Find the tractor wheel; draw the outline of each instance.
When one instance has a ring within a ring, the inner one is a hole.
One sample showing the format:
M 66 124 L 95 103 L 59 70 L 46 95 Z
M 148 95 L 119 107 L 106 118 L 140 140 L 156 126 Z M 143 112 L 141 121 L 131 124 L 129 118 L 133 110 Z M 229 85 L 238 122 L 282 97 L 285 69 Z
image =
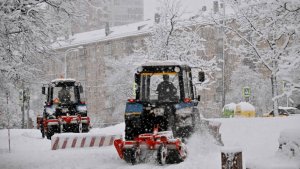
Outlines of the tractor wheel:
M 82 124 L 82 132 L 87 133 L 89 132 L 89 128 L 88 124 Z
M 124 155 L 124 159 L 127 163 L 131 163 L 132 165 L 136 165 L 135 164 L 140 162 L 140 153 L 139 149 L 135 148 L 130 148 L 132 149 L 125 149 L 123 153 Z
M 51 140 L 51 138 L 54 134 L 54 132 L 50 129 L 49 131 L 49 128 L 46 135 L 47 137 L 47 139 Z
M 45 130 L 43 126 L 41 126 L 40 129 L 42 136 L 42 138 L 45 138 Z
M 45 134 L 44 129 L 41 129 L 42 137 L 43 138 L 45 138 Z
M 158 149 L 157 156 L 157 162 L 162 165 L 165 165 L 166 164 L 166 160 L 168 155 L 168 151 L 166 145 L 162 144 L 161 144 Z
M 167 162 L 167 163 L 171 164 L 178 163 L 182 162 L 183 160 L 180 155 L 178 151 L 176 150 L 170 150 L 168 155 Z

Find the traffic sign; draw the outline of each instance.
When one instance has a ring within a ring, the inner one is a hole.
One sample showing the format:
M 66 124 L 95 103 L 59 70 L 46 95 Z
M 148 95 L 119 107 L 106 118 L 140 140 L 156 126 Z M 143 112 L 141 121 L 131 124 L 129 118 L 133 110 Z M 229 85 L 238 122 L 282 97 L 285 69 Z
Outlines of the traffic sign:
M 242 90 L 243 97 L 245 97 L 246 98 L 251 96 L 251 88 L 246 86 L 247 87 L 243 87 L 243 92 Z

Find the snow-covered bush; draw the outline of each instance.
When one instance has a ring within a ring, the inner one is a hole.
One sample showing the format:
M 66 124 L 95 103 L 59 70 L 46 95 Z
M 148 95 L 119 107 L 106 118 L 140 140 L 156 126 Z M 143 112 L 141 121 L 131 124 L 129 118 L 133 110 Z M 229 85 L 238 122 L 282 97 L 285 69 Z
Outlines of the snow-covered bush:
M 226 104 L 223 108 L 223 117 L 234 117 L 234 115 L 236 108 L 236 104 L 234 103 L 229 103 L 231 104 Z

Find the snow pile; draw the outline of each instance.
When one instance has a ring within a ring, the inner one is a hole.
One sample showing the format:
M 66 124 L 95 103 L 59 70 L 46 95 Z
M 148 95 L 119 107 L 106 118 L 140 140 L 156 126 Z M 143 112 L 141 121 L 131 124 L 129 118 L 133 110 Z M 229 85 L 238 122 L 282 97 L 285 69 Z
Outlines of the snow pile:
M 255 111 L 255 107 L 251 104 L 248 102 L 241 102 L 236 105 L 239 106 L 242 111 Z
M 297 110 L 297 108 L 293 107 L 287 107 L 279 106 L 278 109 L 287 110 Z
M 186 146 L 187 144 L 188 155 L 187 159 L 183 162 L 177 165 L 170 165 L 166 168 L 175 169 L 184 169 L 182 168 L 191 169 L 213 169 L 220 168 L 221 165 L 220 146 L 216 145 L 214 138 L 207 132 L 203 131 L 193 134 L 190 139 L 187 141 Z
M 300 161 L 294 158 L 290 158 L 280 153 L 277 153 L 279 148 L 278 140 L 281 131 L 288 129 L 293 128 L 300 130 L 300 116 L 288 116 L 290 117 L 258 118 L 233 118 L 215 119 L 218 121 L 222 122 L 220 130 L 225 147 L 241 147 L 243 151 L 243 157 L 245 164 L 247 168 L 256 169 L 300 169 Z
M 116 125 L 103 128 L 92 128 L 89 133 L 96 134 L 102 133 L 108 135 L 120 135 L 125 136 L 125 123 L 121 123 Z
M 293 157 L 298 158 L 300 159 L 300 129 L 286 129 L 281 132 L 280 135 L 279 139 L 278 139 L 280 147 L 279 152 L 281 152 L 285 155 L 286 155 L 291 158 Z

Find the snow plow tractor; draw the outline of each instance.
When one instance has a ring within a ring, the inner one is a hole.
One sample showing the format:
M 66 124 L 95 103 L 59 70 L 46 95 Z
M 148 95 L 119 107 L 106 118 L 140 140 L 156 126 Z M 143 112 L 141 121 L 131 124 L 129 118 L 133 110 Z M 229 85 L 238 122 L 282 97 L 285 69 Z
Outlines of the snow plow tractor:
M 180 162 L 184 160 L 186 156 L 186 150 L 184 145 L 181 140 L 188 138 L 195 130 L 200 122 L 200 115 L 197 106 L 201 96 L 196 96 L 195 86 L 193 85 L 191 68 L 187 65 L 174 62 L 154 62 L 145 64 L 138 68 L 135 77 L 135 99 L 129 99 L 126 104 L 125 119 L 125 141 L 121 140 L 115 140 L 115 146 L 121 159 L 123 159 L 127 162 L 134 164 L 136 163 L 145 150 L 156 150 L 157 156 L 157 160 L 160 164 L 169 163 Z M 205 78 L 204 72 L 199 72 L 199 81 L 203 82 Z M 166 132 L 172 133 L 166 136 Z
M 43 137 L 47 137 L 49 140 L 54 133 L 72 132 L 80 133 L 83 132 L 88 132 L 90 128 L 90 119 L 87 115 L 87 107 L 85 103 L 81 99 L 81 93 L 83 93 L 83 89 L 80 83 L 75 81 L 74 79 L 57 79 L 52 81 L 48 84 L 42 87 L 42 92 L 46 97 L 47 99 L 44 106 L 43 116 L 37 116 L 37 125 L 40 129 Z

